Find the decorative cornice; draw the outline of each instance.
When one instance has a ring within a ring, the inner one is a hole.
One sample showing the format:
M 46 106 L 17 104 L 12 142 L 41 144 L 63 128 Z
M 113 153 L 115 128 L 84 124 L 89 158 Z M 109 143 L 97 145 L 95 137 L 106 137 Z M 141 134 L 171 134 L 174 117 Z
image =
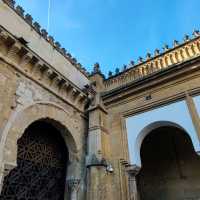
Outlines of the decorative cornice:
M 22 43 L 4 28 L 0 26 L 0 42 L 1 46 L 0 51 L 0 58 L 4 60 L 9 64 L 14 67 L 21 72 L 34 80 L 44 87 L 51 91 L 55 94 L 60 97 L 65 101 L 66 101 L 82 112 L 84 111 L 86 103 L 89 100 L 87 91 L 82 90 L 75 85 L 64 76 L 56 70 L 50 65 L 42 59 L 30 49 Z
M 134 81 L 121 86 L 114 89 L 101 94 L 102 96 L 103 101 L 106 106 L 106 107 L 111 106 L 116 106 L 120 104 L 123 105 L 128 102 L 131 101 L 128 97 L 142 93 L 142 92 L 151 90 L 151 88 L 159 86 L 158 88 L 160 88 L 167 83 L 173 84 L 174 86 L 174 82 L 175 80 L 176 84 L 183 81 L 180 77 L 188 76 L 187 77 L 188 80 L 200 75 L 194 74 L 194 73 L 199 71 L 200 67 L 200 57 L 196 57 L 183 63 L 177 64 L 157 73 L 152 74 L 142 79 L 136 80 L 134 80 Z M 164 103 L 168 103 L 175 100 L 176 101 L 182 99 L 184 95 L 179 96 L 179 95 L 174 99 L 166 99 L 165 97 L 166 102 Z M 195 94 L 199 93 L 199 89 L 198 91 L 194 91 L 191 93 Z M 141 111 L 142 110 L 144 109 L 144 106 L 139 106 Z M 161 106 L 163 102 L 164 104 L 163 100 L 161 102 Z M 150 108 L 152 108 L 152 105 L 150 105 Z
M 136 80 L 139 80 L 144 78 L 151 74 L 164 70 L 174 65 L 185 62 L 193 58 L 200 56 L 200 33 L 197 29 L 193 33 L 194 38 L 190 39 L 188 35 L 185 35 L 183 44 L 180 44 L 175 40 L 173 44 L 174 45 L 172 49 L 170 49 L 168 45 L 164 45 L 163 50 L 163 52 L 161 52 L 157 49 L 155 50 L 154 57 L 152 57 L 150 53 L 147 54 L 146 59 L 147 60 L 143 60 L 143 58 L 139 57 L 138 62 L 135 66 L 133 60 L 129 66 L 129 68 L 125 68 L 125 70 L 121 72 L 120 73 L 117 69 L 115 75 L 112 75 L 112 72 L 109 72 L 110 76 L 109 78 L 104 81 L 105 89 L 105 91 L 109 91 L 119 87 L 127 84 Z
M 90 127 L 89 130 L 90 131 L 100 130 L 106 133 L 106 134 L 110 134 L 109 133 L 108 129 L 103 127 L 104 126 L 92 126 L 94 127 Z
M 107 167 L 108 165 L 108 163 L 106 159 L 104 158 L 100 158 L 102 159 L 96 158 L 98 157 L 94 154 L 93 154 L 87 159 L 86 166 L 87 168 L 94 167 L 100 167 L 98 166 Z
M 76 58 L 71 57 L 73 56 L 64 48 L 60 46 L 62 45 L 54 39 L 53 36 L 48 35 L 48 33 L 44 28 L 43 30 L 38 22 L 33 22 L 33 19 L 31 15 L 27 13 L 26 15 L 24 9 L 20 6 L 15 6 L 15 1 L 13 0 L 4 0 L 2 1 L 6 4 L 23 19 L 26 23 L 30 25 L 32 29 L 33 29 L 55 49 L 57 50 L 57 52 L 64 56 L 70 63 L 74 66 L 83 74 L 87 77 L 89 77 L 90 74 L 86 70 L 81 64 L 77 62 Z

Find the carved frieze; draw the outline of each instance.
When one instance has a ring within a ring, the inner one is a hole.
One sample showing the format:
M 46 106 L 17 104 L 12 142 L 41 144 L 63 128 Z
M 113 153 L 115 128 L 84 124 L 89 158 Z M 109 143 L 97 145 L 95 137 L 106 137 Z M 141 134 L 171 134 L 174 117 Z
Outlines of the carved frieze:
M 10 34 L 4 28 L 0 27 L 0 43 L 2 44 L 2 48 L 0 50 L 0 58 L 4 60 L 16 69 L 44 87 L 61 98 L 63 100 L 72 105 L 77 109 L 83 112 L 86 104 L 88 100 L 88 92 L 82 90 L 75 85 L 71 82 L 64 76 L 58 72 L 51 66 L 39 57 L 28 48 Z M 36 91 L 31 85 L 26 85 L 25 83 L 21 82 L 18 87 L 16 93 L 17 99 L 17 103 L 21 104 L 25 104 L 30 103 L 37 100 L 42 100 L 41 95 L 36 93 L 37 89 Z M 0 74 L 0 85 L 5 83 L 6 77 Z

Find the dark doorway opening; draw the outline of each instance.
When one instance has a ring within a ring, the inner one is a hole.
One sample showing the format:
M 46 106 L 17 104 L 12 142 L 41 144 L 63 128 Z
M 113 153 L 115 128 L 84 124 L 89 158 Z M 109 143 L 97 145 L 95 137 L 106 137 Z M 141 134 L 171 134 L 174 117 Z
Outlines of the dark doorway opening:
M 1 194 L 0 199 L 3 200 L 64 200 L 64 196 L 66 180 L 66 175 L 68 160 L 68 151 L 65 144 L 63 139 L 59 131 L 53 126 L 51 124 L 44 121 L 37 121 L 30 125 L 25 131 L 22 137 L 18 141 L 17 163 L 17 167 L 10 171 L 10 173 L 5 177 Z
M 195 152 L 191 140 L 187 133 L 180 129 L 173 127 L 160 127 L 149 134 L 144 140 L 141 147 L 141 153 L 142 169 L 137 177 L 138 189 L 140 196 L 140 200 L 181 200 L 185 199 L 190 200 L 196 200 L 200 199 L 200 160 L 199 156 Z

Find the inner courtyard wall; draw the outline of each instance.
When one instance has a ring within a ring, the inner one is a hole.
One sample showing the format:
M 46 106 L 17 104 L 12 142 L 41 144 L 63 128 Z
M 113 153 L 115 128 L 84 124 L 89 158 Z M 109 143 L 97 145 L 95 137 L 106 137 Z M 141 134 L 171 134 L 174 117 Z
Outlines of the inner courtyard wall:
M 113 189 L 114 199 L 122 200 L 128 199 L 129 194 L 128 187 L 128 173 L 126 167 L 130 162 L 127 137 L 126 120 L 128 117 L 135 116 L 140 113 L 144 113 L 150 110 L 174 103 L 183 100 L 187 101 L 189 105 L 191 104 L 195 110 L 197 115 L 197 108 L 194 103 L 194 99 L 199 95 L 200 91 L 200 73 L 198 69 L 200 65 L 197 62 L 194 66 L 190 65 L 189 68 L 193 67 L 197 69 L 190 73 L 185 74 L 177 77 L 171 78 L 167 81 L 162 81 L 162 77 L 158 78 L 150 82 L 155 84 L 153 86 L 149 86 L 149 82 L 144 83 L 141 88 L 138 86 L 133 87 L 132 92 L 128 90 L 127 92 L 119 89 L 119 93 L 115 95 L 105 98 L 106 94 L 102 94 L 104 101 L 105 106 L 108 112 L 109 119 L 108 120 L 110 136 L 111 153 L 111 157 L 112 163 L 114 167 L 115 172 L 113 176 Z M 194 113 L 189 110 L 191 119 L 196 129 L 199 138 L 199 116 L 197 116 L 195 121 Z M 188 102 L 188 97 L 192 101 Z M 124 95 L 123 99 L 120 97 Z

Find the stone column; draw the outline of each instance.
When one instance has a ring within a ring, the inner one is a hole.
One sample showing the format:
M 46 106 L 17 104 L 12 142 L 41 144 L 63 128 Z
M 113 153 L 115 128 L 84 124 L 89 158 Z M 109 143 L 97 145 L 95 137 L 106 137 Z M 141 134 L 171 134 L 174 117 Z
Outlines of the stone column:
M 140 167 L 134 165 L 134 166 L 129 165 L 128 167 L 127 165 L 127 170 L 129 178 L 129 200 L 139 200 L 139 194 L 137 188 L 137 184 L 136 177 L 140 170 Z
M 80 179 L 71 179 L 69 180 L 68 181 L 68 185 L 70 193 L 70 200 L 78 200 L 78 192 L 80 181 Z

